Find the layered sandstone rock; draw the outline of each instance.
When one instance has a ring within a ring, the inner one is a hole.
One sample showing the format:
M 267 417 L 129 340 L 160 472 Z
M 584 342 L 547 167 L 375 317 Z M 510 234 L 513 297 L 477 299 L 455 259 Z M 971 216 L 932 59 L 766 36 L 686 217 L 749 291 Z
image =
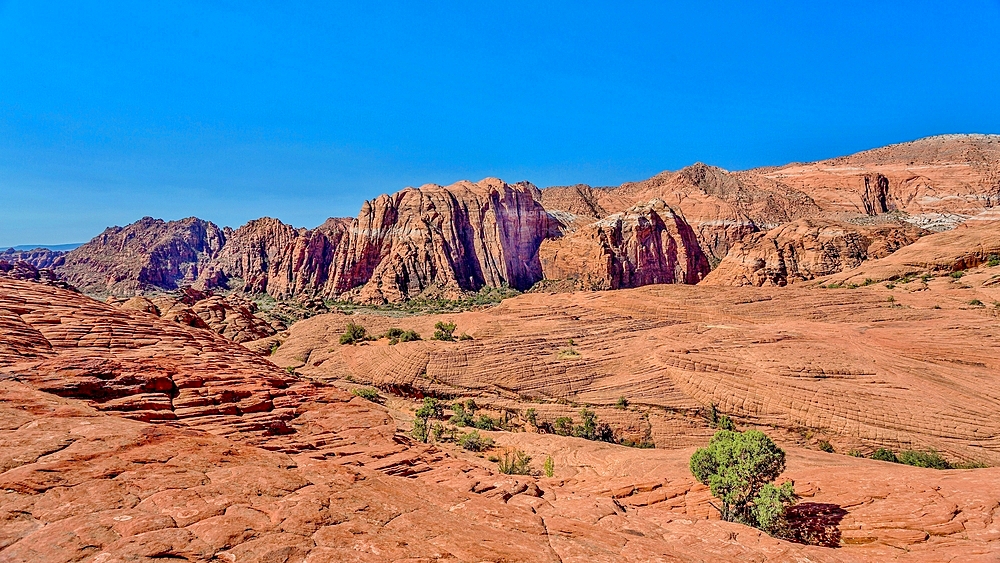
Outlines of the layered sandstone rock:
M 118 561 L 172 559 L 203 561 L 565 561 L 887 561 L 988 560 L 996 556 L 997 469 L 939 472 L 790 448 L 787 473 L 803 500 L 791 515 L 806 545 L 779 540 L 737 524 L 718 521 L 707 489 L 692 479 L 686 464 L 692 450 L 634 449 L 553 435 L 490 433 L 501 445 L 522 448 L 539 461 L 551 455 L 555 462 L 555 478 L 497 475 L 487 462 L 448 445 L 417 445 L 395 431 L 395 423 L 384 408 L 333 388 L 307 382 L 207 332 L 178 326 L 144 312 L 123 310 L 41 284 L 0 280 L 0 560 L 50 562 L 75 560 Z M 639 290 L 631 303 L 598 304 L 610 295 L 585 295 L 590 305 L 575 304 L 571 313 L 587 317 L 587 307 L 628 312 L 635 327 L 642 311 L 664 310 L 648 290 Z M 612 322 L 606 331 L 591 334 L 605 341 L 580 347 L 586 356 L 621 339 L 621 327 Z M 483 339 L 506 326 L 488 322 L 476 331 Z M 565 323 L 571 316 L 535 316 L 533 322 Z M 477 343 L 404 343 L 391 348 L 428 344 L 452 347 Z M 539 342 L 524 332 L 525 351 Z M 310 367 L 323 358 L 305 356 Z
M 223 246 L 225 237 L 221 229 L 212 223 L 195 218 L 169 222 L 147 217 L 125 227 L 111 227 L 94 239 L 65 255 L 64 262 L 57 270 L 67 281 L 86 292 L 100 294 L 131 295 L 151 289 L 173 289 L 194 282 L 203 268 Z
M 56 267 L 62 265 L 66 252 L 42 248 L 37 248 L 29 250 L 18 250 L 11 248 L 4 251 L 0 252 L 0 261 L 12 263 L 21 262 L 25 262 L 39 269 L 51 269 Z
M 498 179 L 488 178 L 478 183 L 460 182 L 446 188 L 432 185 L 406 190 L 365 203 L 356 222 L 352 226 L 351 238 L 339 260 L 338 273 L 332 285 L 333 294 L 344 292 L 364 282 L 358 297 L 366 301 L 397 300 L 418 294 L 432 288 L 452 293 L 505 285 L 518 289 L 525 290 L 543 277 L 537 249 L 550 230 L 550 219 L 539 201 L 540 195 L 536 187 L 528 183 L 509 185 Z
M 683 217 L 660 200 L 654 200 L 646 204 L 633 207 L 626 211 L 610 215 L 598 221 L 582 226 L 562 237 L 545 240 L 539 250 L 544 278 L 551 280 L 571 279 L 586 289 L 617 289 L 667 283 L 697 283 L 710 271 L 709 262 L 701 250 L 695 233 Z
M 45 268 L 37 268 L 31 262 L 22 261 L 8 262 L 0 259 L 0 278 L 4 278 L 18 280 L 31 281 L 75 291 L 75 288 L 60 278 L 53 270 Z
M 602 414 L 629 432 L 647 428 L 645 414 L 656 445 L 683 446 L 701 443 L 710 431 L 691 422 L 705 417 L 713 404 L 739 421 L 787 433 L 788 438 L 802 444 L 805 435 L 822 436 L 843 452 L 853 449 L 935 449 L 954 460 L 1000 463 L 1000 423 L 993 414 L 1000 406 L 1000 350 L 993 335 L 1000 295 L 1000 267 L 987 260 L 997 231 L 984 225 L 977 238 L 971 226 L 925 237 L 870 266 L 924 247 L 930 261 L 947 246 L 933 243 L 934 237 L 965 237 L 962 264 L 987 259 L 958 279 L 947 275 L 956 263 L 953 258 L 930 278 L 837 289 L 802 283 L 781 287 L 718 287 L 663 285 L 608 293 L 524 294 L 485 311 L 396 319 L 373 316 L 322 315 L 295 324 L 272 360 L 315 377 L 347 378 L 420 395 L 493 397 L 499 407 L 534 408 L 551 423 L 558 416 L 577 416 L 576 409 L 558 405 L 561 400 L 606 407 Z M 361 324 L 375 335 L 395 326 L 428 336 L 437 321 L 454 322 L 474 340 L 454 343 L 419 341 L 389 346 L 383 341 L 362 346 L 339 346 L 347 322 Z M 647 407 L 616 414 L 613 406 L 620 396 Z M 862 286 L 861 277 L 879 279 L 871 271 L 837 274 Z
M 732 172 L 699 163 L 675 172 L 664 172 L 644 181 L 597 189 L 584 185 L 538 189 L 527 183 L 510 185 L 496 179 L 407 189 L 366 202 L 356 220 L 332 219 L 312 230 L 296 228 L 271 218 L 258 219 L 233 231 L 194 218 L 168 223 L 147 218 L 125 228 L 113 227 L 87 244 L 64 255 L 37 251 L 26 258 L 38 267 L 49 266 L 86 293 L 124 295 L 172 289 L 193 284 L 202 289 L 223 288 L 267 293 L 277 298 L 339 297 L 369 301 L 400 301 L 420 294 L 453 296 L 461 292 L 505 285 L 524 290 L 544 278 L 538 251 L 544 239 L 564 238 L 545 252 L 562 255 L 553 271 L 564 278 L 594 279 L 593 287 L 633 287 L 672 276 L 628 274 L 627 241 L 596 242 L 608 228 L 599 222 L 656 198 L 685 219 L 697 238 L 678 247 L 678 255 L 704 255 L 712 266 L 720 263 L 733 247 L 749 235 L 801 219 L 856 222 L 861 218 L 883 221 L 888 217 L 937 230 L 950 228 L 1000 202 L 1000 137 L 983 135 L 933 137 L 819 162 Z M 804 238 L 784 246 L 804 248 L 815 243 L 809 230 L 783 230 L 784 240 L 800 232 Z M 581 250 L 579 258 L 555 251 L 563 242 Z M 618 265 L 593 263 L 603 254 L 622 257 Z M 701 276 L 680 276 L 675 268 L 673 281 L 697 282 Z
M 906 223 L 865 226 L 823 220 L 801 219 L 762 233 L 756 233 L 748 236 L 734 246 L 718 266 L 702 281 L 702 285 L 731 286 L 749 285 L 756 286 L 783 286 L 796 281 L 805 281 L 855 268 L 865 261 L 884 257 L 917 240 L 925 231 Z
M 993 259 L 1000 259 L 1000 213 L 992 210 L 973 217 L 953 230 L 930 235 L 883 258 L 862 264 L 856 268 L 832 275 L 825 281 L 835 284 L 857 284 L 899 279 L 919 275 L 937 275 L 962 271 L 979 266 Z

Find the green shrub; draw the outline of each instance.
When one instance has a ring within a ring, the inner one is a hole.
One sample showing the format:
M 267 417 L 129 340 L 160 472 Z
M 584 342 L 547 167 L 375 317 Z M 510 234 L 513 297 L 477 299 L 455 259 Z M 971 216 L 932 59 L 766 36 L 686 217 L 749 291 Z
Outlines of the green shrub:
M 830 443 L 829 441 L 825 440 L 821 440 L 818 444 L 818 450 L 828 453 L 835 453 L 834 447 Z
M 277 351 L 281 344 L 282 343 L 275 341 L 277 342 L 273 342 L 271 346 L 269 351 L 269 355 L 274 355 Z
M 938 469 L 951 469 L 950 463 L 942 457 L 935 451 L 932 450 L 924 452 L 911 450 L 907 450 L 900 453 L 898 457 L 899 463 L 920 467 Z
M 427 442 L 429 437 L 429 420 L 432 418 L 440 418 L 443 414 L 443 408 L 438 400 L 434 398 L 425 398 L 422 406 L 416 411 L 413 430 L 413 437 L 423 442 Z
M 512 475 L 531 475 L 530 465 L 531 457 L 521 450 L 513 449 L 507 449 L 502 454 L 498 462 L 498 471 L 503 474 Z
M 859 450 L 855 449 L 851 449 L 848 453 L 849 456 L 859 458 L 863 458 L 864 454 Z
M 493 441 L 488 437 L 481 436 L 477 430 L 473 430 L 468 433 L 464 434 L 458 438 L 458 443 L 462 448 L 470 451 L 479 452 L 489 449 L 493 445 Z
M 712 438 L 707 447 L 697 450 L 690 459 L 689 468 L 698 481 L 710 487 L 711 494 L 721 501 L 722 507 L 717 507 L 723 520 L 743 523 L 773 534 L 784 528 L 786 508 L 796 500 L 792 482 L 786 482 L 776 488 L 772 482 L 781 474 L 785 467 L 785 453 L 769 437 L 758 431 L 735 432 L 720 429 Z
M 974 299 L 969 302 L 969 305 L 973 306 L 978 307 L 984 306 L 983 302 L 978 299 Z
M 990 254 L 987 259 L 987 267 L 993 267 L 1000 266 L 1000 256 L 994 254 Z
M 960 270 L 961 271 L 959 271 L 952 272 L 948 275 L 954 279 L 959 279 L 963 277 L 965 272 Z
M 557 417 L 554 423 L 554 430 L 557 435 L 564 436 L 569 436 L 573 430 L 573 422 L 571 417 Z
M 620 396 L 617 400 L 615 407 L 621 410 L 625 409 L 629 406 L 629 402 L 624 396 Z
M 349 322 L 344 333 L 341 336 L 339 341 L 341 345 L 353 345 L 365 341 L 369 339 L 365 328 L 352 322 Z
M 398 340 L 400 336 L 404 333 L 404 329 L 394 327 L 388 329 L 382 336 L 391 340 L 394 339 Z
M 421 336 L 417 332 L 413 330 L 406 330 L 401 334 L 399 338 L 399 342 L 406 342 L 417 341 L 421 340 Z
M 498 425 L 496 420 L 491 417 L 487 415 L 483 414 L 475 421 L 475 427 L 482 430 L 495 430 Z
M 885 448 L 880 448 L 871 454 L 871 459 L 881 461 L 889 462 L 898 463 L 898 459 L 892 451 Z
M 720 415 L 718 422 L 718 428 L 724 430 L 732 431 L 736 431 L 736 427 L 734 422 L 726 415 Z
M 537 414 L 536 409 L 532 408 L 528 408 L 525 412 L 525 420 L 529 423 L 534 427 L 538 428 L 537 418 Z
M 464 332 L 459 336 L 458 340 L 461 341 L 469 341 L 473 340 L 473 337 Z
M 473 426 L 474 424 L 474 420 L 475 410 L 468 411 L 462 403 L 454 403 L 451 407 L 454 414 L 449 420 L 450 423 L 460 427 Z
M 550 478 L 554 476 L 554 462 L 551 456 L 547 456 L 544 462 L 543 467 L 544 472 L 545 476 Z
M 453 334 L 456 328 L 457 328 L 455 323 L 447 323 L 440 321 L 435 324 L 435 331 L 432 339 L 440 341 L 454 341 L 455 339 Z
M 411 436 L 415 439 L 421 442 L 428 442 L 428 427 L 426 419 L 420 418 L 414 418 L 413 425 L 411 432 Z
M 377 403 L 380 402 L 381 398 L 376 389 L 368 387 L 364 388 L 358 388 L 352 389 L 351 393 L 354 395 L 366 400 Z
M 286 373 L 290 375 L 295 375 L 295 368 L 291 366 L 288 366 L 284 368 Z

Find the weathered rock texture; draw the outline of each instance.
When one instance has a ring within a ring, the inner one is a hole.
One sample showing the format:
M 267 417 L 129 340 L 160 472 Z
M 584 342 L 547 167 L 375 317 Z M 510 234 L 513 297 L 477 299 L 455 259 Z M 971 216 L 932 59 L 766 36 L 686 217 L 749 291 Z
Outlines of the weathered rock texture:
M 0 278 L 4 278 L 16 280 L 31 281 L 75 291 L 77 290 L 60 278 L 53 270 L 44 268 L 37 268 L 31 263 L 24 261 L 8 262 L 0 259 Z
M 21 251 L 11 248 L 4 251 L 0 252 L 0 260 L 11 263 L 20 262 L 26 262 L 39 269 L 51 269 L 62 264 L 64 256 L 67 252 L 41 248 Z
M 63 264 L 56 269 L 66 280 L 83 291 L 98 294 L 134 295 L 150 288 L 173 289 L 194 282 L 205 265 L 221 249 L 225 239 L 222 230 L 212 223 L 194 218 L 170 222 L 147 217 L 126 227 L 111 227 L 94 239 L 65 255 Z
M 780 541 L 739 525 L 716 521 L 707 490 L 691 478 L 686 465 L 691 450 L 639 450 L 548 435 L 493 433 L 499 443 L 526 449 L 538 461 L 551 454 L 557 466 L 554 479 L 496 475 L 484 461 L 447 446 L 416 445 L 395 432 L 395 423 L 384 408 L 288 373 L 220 337 L 36 283 L 0 280 L 0 561 L 150 561 L 160 559 L 203 561 L 563 561 L 888 561 L 989 560 L 996 557 L 1000 531 L 992 516 L 1000 501 L 1000 473 L 995 469 L 943 473 L 791 448 L 787 474 L 806 501 L 793 514 L 816 533 L 802 539 L 844 547 L 836 549 Z M 633 291 L 631 313 L 660 306 L 648 297 L 665 289 Z M 594 306 L 607 298 L 585 296 Z
M 636 206 L 583 226 L 561 237 L 544 241 L 539 252 L 545 279 L 574 279 L 583 289 L 616 289 L 668 283 L 697 283 L 710 271 L 709 261 L 702 251 L 695 233 L 684 218 L 660 200 L 653 200 L 647 204 Z
M 842 452 L 852 448 L 935 449 L 956 460 L 1000 463 L 1000 422 L 994 414 L 1000 406 L 1000 350 L 995 337 L 997 310 L 989 304 L 1000 302 L 1000 267 L 980 262 L 995 249 L 996 222 L 927 236 L 886 258 L 865 263 L 874 265 L 891 260 L 905 251 L 928 250 L 924 263 L 936 263 L 951 239 L 963 237 L 957 257 L 966 269 L 980 263 L 958 280 L 946 275 L 958 263 L 951 257 L 932 279 L 837 289 L 820 288 L 817 282 L 766 288 L 662 286 L 595 294 L 526 294 L 484 311 L 403 319 L 378 317 L 322 315 L 295 324 L 273 360 L 317 377 L 349 377 L 386 388 L 449 396 L 487 396 L 519 404 L 526 399 L 561 400 L 612 407 L 620 396 L 648 406 L 652 434 L 657 445 L 691 446 L 708 438 L 690 422 L 705 415 L 712 404 L 745 423 L 786 431 L 790 437 L 806 432 L 829 439 Z M 384 341 L 363 346 L 342 346 L 337 342 L 348 321 L 361 324 L 377 335 L 393 325 L 429 336 L 436 321 L 453 321 L 475 340 L 452 343 L 424 341 L 388 346 Z M 863 267 L 848 279 L 880 278 Z M 565 406 L 563 412 L 544 413 L 550 422 L 556 416 L 576 414 Z M 571 340 L 577 354 L 563 353 Z M 645 429 L 637 414 L 631 424 Z
M 735 245 L 718 266 L 702 281 L 702 285 L 717 285 L 732 286 L 745 285 L 762 286 L 769 285 L 782 286 L 797 281 L 809 280 L 858 267 L 864 261 L 884 257 L 917 240 L 921 235 L 929 232 L 907 223 L 886 224 L 874 226 L 863 226 L 826 220 L 801 219 L 762 233 L 751 234 Z

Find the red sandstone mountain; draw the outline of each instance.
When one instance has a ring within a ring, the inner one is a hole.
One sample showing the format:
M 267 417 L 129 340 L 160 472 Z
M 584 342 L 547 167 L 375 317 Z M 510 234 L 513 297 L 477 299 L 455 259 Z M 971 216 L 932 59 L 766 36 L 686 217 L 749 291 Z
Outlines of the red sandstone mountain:
M 737 245 L 725 268 L 737 262 L 742 271 L 712 276 L 713 283 L 779 283 L 842 271 L 913 240 L 912 230 L 876 228 L 871 224 L 899 222 L 934 229 L 950 228 L 1000 202 L 1000 136 L 954 135 L 919 140 L 819 162 L 732 172 L 700 164 L 609 189 L 580 185 L 539 190 L 527 183 L 507 184 L 497 179 L 407 189 L 366 202 L 356 220 L 332 219 L 312 230 L 296 228 L 266 217 L 231 231 L 194 218 L 170 223 L 147 218 L 123 228 L 112 228 L 85 245 L 62 256 L 38 255 L 34 262 L 48 261 L 68 282 L 91 294 L 131 295 L 191 286 L 267 293 L 275 297 L 331 297 L 370 301 L 400 301 L 420 295 L 447 295 L 505 285 L 524 290 L 542 280 L 566 279 L 579 288 L 624 288 L 656 283 L 696 283 L 707 274 L 706 266 L 720 265 Z M 793 221 L 837 224 L 844 233 L 828 244 L 817 230 Z M 783 257 L 791 251 L 817 254 L 802 261 Z

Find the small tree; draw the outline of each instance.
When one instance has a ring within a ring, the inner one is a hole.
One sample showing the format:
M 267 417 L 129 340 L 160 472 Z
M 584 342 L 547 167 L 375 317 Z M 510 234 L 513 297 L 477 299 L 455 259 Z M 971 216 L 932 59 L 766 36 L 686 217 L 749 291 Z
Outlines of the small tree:
M 776 488 L 772 483 L 785 468 L 785 453 L 767 436 L 756 430 L 741 432 L 719 430 L 710 441 L 708 447 L 697 450 L 690 459 L 690 468 L 694 476 L 702 483 L 709 486 L 712 494 L 721 501 L 722 507 L 717 507 L 724 521 L 738 522 L 758 528 L 772 534 L 779 532 L 784 523 L 785 508 L 794 502 L 795 496 L 792 482 L 787 482 Z
M 429 434 L 429 426 L 428 422 L 430 418 L 440 418 L 443 414 L 443 408 L 437 399 L 433 398 L 425 398 L 422 406 L 416 411 L 415 416 L 413 432 L 413 437 L 427 443 Z M 420 429 L 418 432 L 418 425 Z
M 433 340 L 446 341 L 454 341 L 455 339 L 453 334 L 457 327 L 455 323 L 447 323 L 440 321 L 435 324 L 435 332 L 433 336 Z
M 528 408 L 525 412 L 525 420 L 529 423 L 534 427 L 538 428 L 537 416 L 537 412 L 535 408 Z

